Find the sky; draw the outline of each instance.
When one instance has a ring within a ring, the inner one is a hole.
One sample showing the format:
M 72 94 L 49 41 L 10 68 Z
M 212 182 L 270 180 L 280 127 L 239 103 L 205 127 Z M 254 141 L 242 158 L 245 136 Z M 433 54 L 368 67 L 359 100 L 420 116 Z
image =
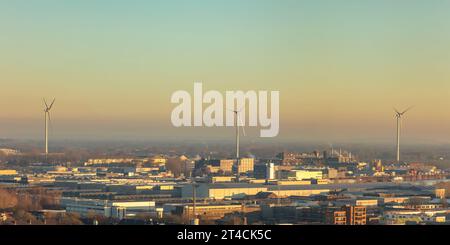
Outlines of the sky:
M 248 129 L 248 138 L 261 141 L 287 140 L 331 142 L 337 141 L 394 142 L 395 124 L 393 108 L 403 109 L 414 104 L 413 109 L 406 114 L 403 123 L 403 138 L 411 142 L 436 143 L 450 143 L 450 0 L 410 1 L 366 0 L 329 1 L 321 0 L 302 1 L 298 0 L 202 0 L 128 1 L 84 0 L 0 0 L 0 138 L 41 139 L 43 134 L 43 97 L 56 100 L 51 116 L 51 136 L 55 139 L 137 139 L 142 140 L 215 138 L 232 140 L 234 132 L 232 128 L 174 128 L 170 121 L 171 112 L 175 105 L 170 103 L 170 95 L 177 90 L 193 91 L 193 82 L 202 82 L 205 90 L 280 90 L 280 132 L 277 138 L 258 138 L 259 129 Z

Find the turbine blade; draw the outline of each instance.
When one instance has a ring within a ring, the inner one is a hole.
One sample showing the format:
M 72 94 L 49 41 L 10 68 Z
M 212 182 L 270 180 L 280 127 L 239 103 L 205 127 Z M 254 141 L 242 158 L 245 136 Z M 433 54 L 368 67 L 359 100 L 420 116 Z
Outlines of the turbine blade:
M 401 113 L 402 115 L 414 107 L 415 106 L 411 106 L 409 107 L 405 110 L 402 112 Z
M 398 114 L 401 113 L 394 107 L 393 106 L 394 111 Z
M 46 102 L 45 98 L 43 98 L 43 101 L 46 107 L 47 110 L 48 106 Z
M 245 136 L 246 136 L 245 130 L 244 126 L 245 126 L 243 122 L 241 117 L 237 117 L 239 118 L 239 122 L 240 122 L 244 137 Z
M 55 97 L 50 105 L 50 107 L 48 109 L 50 110 L 52 107 L 55 101 Z

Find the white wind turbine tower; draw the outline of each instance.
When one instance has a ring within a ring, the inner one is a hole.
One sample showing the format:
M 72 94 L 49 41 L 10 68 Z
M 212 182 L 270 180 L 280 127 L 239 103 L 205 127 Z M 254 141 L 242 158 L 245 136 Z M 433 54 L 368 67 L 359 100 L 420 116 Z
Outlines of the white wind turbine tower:
M 50 111 L 55 101 L 55 99 L 54 98 L 52 102 L 49 107 L 45 99 L 45 98 L 43 99 L 45 106 L 44 112 L 45 120 L 45 154 L 47 157 L 48 153 L 48 126 L 50 119 Z
M 413 107 L 410 107 L 405 110 L 401 112 L 394 108 L 396 114 L 395 114 L 397 125 L 397 136 L 396 153 L 396 160 L 398 164 L 400 161 L 400 139 L 401 121 L 402 117 L 406 112 L 412 108 Z
M 240 132 L 239 127 L 242 126 L 243 135 L 245 136 L 246 135 L 244 127 L 243 128 L 244 124 L 239 114 L 242 110 L 242 109 L 238 110 L 233 110 L 231 111 L 235 114 L 235 118 L 236 136 L 236 155 L 237 173 L 237 179 L 239 179 L 239 175 L 240 175 L 239 171 L 240 159 Z

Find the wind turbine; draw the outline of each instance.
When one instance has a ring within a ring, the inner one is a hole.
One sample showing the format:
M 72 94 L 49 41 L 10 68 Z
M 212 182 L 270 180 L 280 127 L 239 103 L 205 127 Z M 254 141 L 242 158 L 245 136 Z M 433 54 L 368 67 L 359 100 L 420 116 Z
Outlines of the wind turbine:
M 241 118 L 240 116 L 239 118 L 239 114 L 242 110 L 242 108 L 239 110 L 229 110 L 231 111 L 235 114 L 235 118 L 236 132 L 236 152 L 237 170 L 237 178 L 239 178 L 240 172 L 239 174 L 240 155 L 240 133 L 239 126 L 242 126 L 243 135 L 245 136 L 246 135 L 244 127 L 243 128 L 244 124 Z
M 52 102 L 49 107 L 45 99 L 45 98 L 43 99 L 45 106 L 44 112 L 45 120 L 45 154 L 47 157 L 48 153 L 48 124 L 50 120 L 50 111 L 55 101 L 55 99 L 54 98 Z
M 395 114 L 397 125 L 397 136 L 396 153 L 396 160 L 398 164 L 400 161 L 400 138 L 401 122 L 402 116 L 413 107 L 410 107 L 405 110 L 401 112 L 394 108 L 396 114 Z

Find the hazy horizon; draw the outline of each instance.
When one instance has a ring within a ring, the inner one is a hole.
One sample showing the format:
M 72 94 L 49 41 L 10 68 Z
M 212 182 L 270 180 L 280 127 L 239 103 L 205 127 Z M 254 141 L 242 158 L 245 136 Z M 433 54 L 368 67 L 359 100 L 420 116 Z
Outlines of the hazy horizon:
M 56 100 L 52 113 L 50 140 L 136 140 L 140 141 L 177 140 L 233 140 L 233 128 L 176 128 L 171 125 L 170 114 L 175 105 L 170 103 L 170 95 L 177 90 L 186 90 L 192 93 L 194 82 L 202 82 L 205 90 L 276 90 L 280 91 L 280 132 L 277 138 L 258 138 L 257 128 L 247 128 L 248 136 L 243 140 L 267 143 L 280 141 L 321 142 L 328 144 L 335 142 L 379 142 L 393 145 L 395 138 L 395 121 L 393 107 L 400 109 L 416 106 L 404 116 L 401 144 L 445 144 L 450 142 L 450 45 L 450 16 L 448 12 L 450 1 L 344 1 L 259 1 L 130 1 L 58 1 L 42 0 L 38 1 L 0 1 L 0 51 L 1 91 L 0 138 L 42 140 L 44 126 L 43 97 Z

